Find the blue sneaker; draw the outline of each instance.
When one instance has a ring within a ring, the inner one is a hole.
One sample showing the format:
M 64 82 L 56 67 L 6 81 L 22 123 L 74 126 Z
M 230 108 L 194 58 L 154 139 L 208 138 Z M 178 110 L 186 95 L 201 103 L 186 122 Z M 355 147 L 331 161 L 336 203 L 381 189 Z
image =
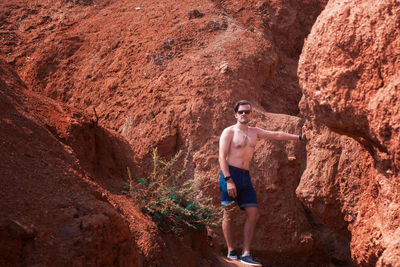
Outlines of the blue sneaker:
M 230 251 L 229 250 L 227 257 L 229 259 L 234 260 L 238 259 L 238 255 L 236 251 L 234 250 Z
M 254 260 L 250 254 L 245 254 L 241 256 L 239 261 L 245 264 L 251 265 L 254 266 L 262 266 L 262 264 Z

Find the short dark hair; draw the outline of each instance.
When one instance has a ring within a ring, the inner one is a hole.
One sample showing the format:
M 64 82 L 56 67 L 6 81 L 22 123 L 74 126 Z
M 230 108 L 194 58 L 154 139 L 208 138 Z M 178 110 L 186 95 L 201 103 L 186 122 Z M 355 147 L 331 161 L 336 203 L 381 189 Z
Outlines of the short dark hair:
M 252 108 L 252 106 L 250 102 L 246 100 L 241 100 L 239 101 L 235 104 L 234 109 L 235 113 L 237 113 L 240 105 L 249 105 L 251 110 Z

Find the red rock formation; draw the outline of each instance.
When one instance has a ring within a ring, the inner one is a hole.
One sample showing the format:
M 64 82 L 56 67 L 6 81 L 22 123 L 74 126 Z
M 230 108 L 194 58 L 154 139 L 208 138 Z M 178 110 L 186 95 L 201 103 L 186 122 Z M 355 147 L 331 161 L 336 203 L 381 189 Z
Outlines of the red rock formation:
M 400 65 L 400 4 L 396 1 L 330 1 L 326 8 L 319 17 L 306 41 L 300 60 L 298 72 L 304 95 L 300 107 L 307 120 L 305 129 L 310 138 L 307 148 L 307 167 L 302 176 L 297 192 L 304 204 L 330 228 L 351 240 L 351 254 L 356 264 L 364 266 L 396 266 L 400 262 L 399 233 L 398 229 L 400 222 L 399 206 L 400 126 L 400 105 L 398 100 L 400 95 L 400 81 L 398 72 Z
M 297 62 L 303 46 L 303 41 L 309 32 L 313 23 L 328 1 L 326 0 L 296 1 L 284 1 L 280 0 L 264 1 L 214 0 L 218 7 L 244 25 L 252 32 L 261 32 L 267 40 L 271 41 L 278 56 L 277 65 L 272 77 L 263 86 L 260 102 L 264 109 L 269 112 L 298 115 L 299 111 L 298 106 L 301 96 L 301 92 L 299 88 L 297 74 Z
M 0 266 L 24 266 L 37 264 L 50 265 L 80 265 L 84 263 L 91 265 L 110 265 L 116 263 L 124 265 L 140 260 L 127 224 L 121 215 L 110 205 L 102 200 L 100 195 L 84 181 L 84 174 L 71 148 L 59 140 L 64 137 L 53 133 L 54 126 L 60 127 L 56 131 L 68 134 L 69 130 L 82 122 L 78 114 L 46 98 L 42 98 L 27 90 L 18 76 L 4 61 L 0 60 L 0 151 L 2 156 L 0 162 L 0 198 L 1 206 L 0 215 L 1 219 L 0 226 Z
M 164 156 L 169 156 L 178 150 L 191 148 L 191 175 L 207 177 L 207 183 L 214 185 L 207 194 L 214 195 L 218 204 L 217 178 L 219 170 L 217 158 L 219 133 L 234 122 L 232 107 L 237 100 L 245 98 L 253 101 L 257 115 L 254 124 L 268 129 L 299 133 L 302 125 L 301 118 L 269 112 L 276 112 L 297 115 L 300 93 L 295 72 L 303 39 L 326 1 L 309 1 L 301 6 L 294 1 L 269 1 L 254 3 L 247 1 L 224 1 L 202 2 L 188 0 L 182 1 L 55 1 L 51 3 L 39 0 L 29 1 L 9 0 L 0 4 L 1 35 L 0 48 L 4 59 L 13 66 L 29 90 L 54 100 L 54 105 L 61 107 L 60 115 L 53 117 L 55 107 L 43 107 L 44 103 L 33 105 L 32 116 L 38 116 L 37 123 L 44 124 L 60 145 L 73 154 L 72 161 L 82 167 L 84 180 L 97 190 L 94 194 L 112 204 L 122 221 L 120 225 L 129 225 L 130 233 L 135 242 L 132 262 L 158 264 L 174 262 L 179 255 L 188 266 L 208 253 L 192 250 L 205 244 L 198 244 L 189 236 L 186 246 L 167 244 L 152 222 L 135 210 L 135 205 L 119 194 L 123 184 L 125 167 L 131 159 L 136 175 L 140 175 L 149 168 L 148 154 L 157 146 Z M 254 249 L 259 257 L 273 264 L 300 264 L 328 262 L 322 247 L 321 235 L 316 233 L 295 193 L 302 167 L 302 146 L 297 142 L 259 142 L 251 171 L 258 192 L 261 211 L 261 218 L 256 230 Z M 235 223 L 237 245 L 240 244 L 243 218 L 241 213 Z M 88 114 L 94 114 L 94 107 L 98 116 L 98 127 L 93 128 Z M 213 241 L 219 253 L 222 235 L 217 231 Z M 28 96 L 25 104 L 37 98 Z M 55 171 L 62 174 L 63 164 Z M 53 169 L 44 167 L 44 171 L 52 173 Z M 327 232 L 330 238 L 336 238 L 333 233 Z M 130 143 L 128 148 L 121 135 Z M 74 111 L 83 114 L 75 118 Z M 20 137 L 25 143 L 28 137 Z
M 142 266 L 148 264 L 173 264 L 180 261 L 183 266 L 192 266 L 198 261 L 204 266 L 215 261 L 207 246 L 207 235 L 188 232 L 182 240 L 160 232 L 152 221 L 141 213 L 136 204 L 121 193 L 126 177 L 125 171 L 127 166 L 134 170 L 132 152 L 128 144 L 117 134 L 99 127 L 95 121 L 87 118 L 75 109 L 70 108 L 28 90 L 18 76 L 8 64 L 0 59 L 0 136 L 2 157 L 0 161 L 0 199 L 1 207 L 0 218 L 0 264 L 6 266 L 22 266 L 39 264 L 48 265 L 93 265 Z

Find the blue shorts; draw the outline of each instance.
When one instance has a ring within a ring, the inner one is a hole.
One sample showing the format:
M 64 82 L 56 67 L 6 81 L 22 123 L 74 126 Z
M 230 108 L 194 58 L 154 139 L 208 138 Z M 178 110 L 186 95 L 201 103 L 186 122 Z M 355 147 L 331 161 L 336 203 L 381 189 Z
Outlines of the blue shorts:
M 228 195 L 227 188 L 227 184 L 224 177 L 222 170 L 219 181 L 219 185 L 221 193 L 221 205 L 224 206 L 229 205 L 236 202 L 243 211 L 245 207 L 257 207 L 257 202 L 256 193 L 251 181 L 250 175 L 248 170 L 246 170 L 236 167 L 228 165 L 230 173 L 232 179 L 235 184 L 237 191 L 237 197 L 233 198 Z

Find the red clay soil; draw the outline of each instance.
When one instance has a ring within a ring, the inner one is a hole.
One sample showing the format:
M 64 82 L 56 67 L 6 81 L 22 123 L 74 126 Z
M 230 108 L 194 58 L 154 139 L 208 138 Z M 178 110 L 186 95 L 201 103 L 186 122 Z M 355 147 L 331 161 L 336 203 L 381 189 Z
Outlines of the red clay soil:
M 253 244 L 254 255 L 269 266 L 310 266 L 395 265 L 398 253 L 398 127 L 398 46 L 398 4 L 368 1 L 360 8 L 355 4 L 321 0 L 296 1 L 188 0 L 118 0 L 2 0 L 0 4 L 0 192 L 0 266 L 52 265 L 61 266 L 240 266 L 224 259 L 225 247 L 220 228 L 205 233 L 185 232 L 182 239 L 160 231 L 152 220 L 141 212 L 135 203 L 122 193 L 127 178 L 126 167 L 130 168 L 135 179 L 151 172 L 151 152 L 156 147 L 167 158 L 180 150 L 188 151 L 190 160 L 187 178 L 203 178 L 210 189 L 198 194 L 213 196 L 218 205 L 218 139 L 222 130 L 235 122 L 231 106 L 238 100 L 247 99 L 253 102 L 255 115 L 253 126 L 293 133 L 305 131 L 310 138 L 309 143 L 269 141 L 259 141 L 250 171 L 258 195 L 261 215 Z M 239 213 L 233 224 L 236 248 L 241 248 L 244 213 Z M 378 94 L 371 88 L 380 88 Z

